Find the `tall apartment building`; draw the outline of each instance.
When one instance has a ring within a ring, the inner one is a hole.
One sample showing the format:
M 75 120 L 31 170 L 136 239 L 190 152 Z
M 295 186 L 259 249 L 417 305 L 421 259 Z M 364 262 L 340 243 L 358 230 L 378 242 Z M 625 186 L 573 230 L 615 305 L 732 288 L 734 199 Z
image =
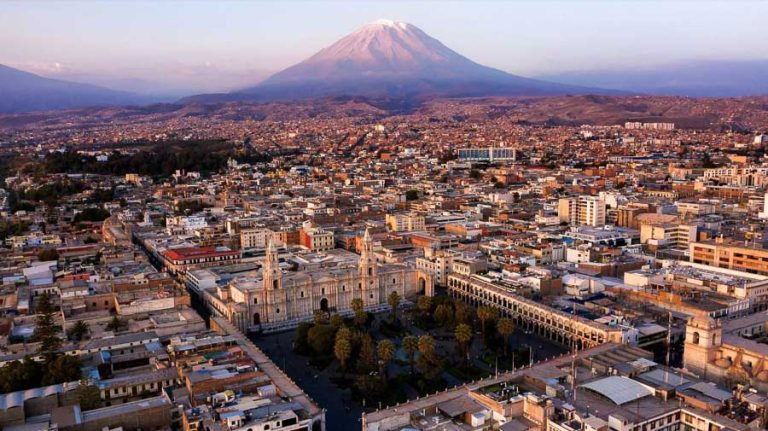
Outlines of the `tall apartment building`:
M 387 214 L 385 220 L 388 230 L 392 232 L 402 232 L 421 231 L 425 230 L 425 220 L 424 216 L 412 213 L 406 213 L 404 214 Z
M 579 196 L 560 199 L 558 203 L 558 215 L 561 221 L 567 222 L 574 225 L 604 226 L 606 222 L 606 209 L 605 200 L 597 196 Z

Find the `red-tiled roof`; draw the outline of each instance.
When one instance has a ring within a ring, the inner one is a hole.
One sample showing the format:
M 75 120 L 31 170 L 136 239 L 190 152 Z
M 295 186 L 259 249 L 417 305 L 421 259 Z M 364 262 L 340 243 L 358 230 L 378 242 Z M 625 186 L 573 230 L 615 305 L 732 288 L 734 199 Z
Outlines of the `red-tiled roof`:
M 181 248 L 166 250 L 163 255 L 172 260 L 179 260 L 200 258 L 207 257 L 226 256 L 239 255 L 239 251 L 227 250 L 223 250 L 212 247 L 189 247 L 185 248 Z

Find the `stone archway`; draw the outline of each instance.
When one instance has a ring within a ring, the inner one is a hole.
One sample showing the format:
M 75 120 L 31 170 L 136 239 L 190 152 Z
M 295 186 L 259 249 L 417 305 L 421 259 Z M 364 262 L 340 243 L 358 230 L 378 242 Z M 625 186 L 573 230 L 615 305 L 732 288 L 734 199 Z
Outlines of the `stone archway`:
M 424 295 L 426 292 L 426 282 L 425 278 L 420 276 L 418 279 L 418 289 L 419 295 Z
M 329 306 L 328 299 L 326 298 L 322 298 L 320 301 L 320 310 L 326 313 L 330 312 L 329 311 Z
M 254 313 L 253 318 L 253 325 L 257 325 L 255 326 L 261 325 L 260 313 Z

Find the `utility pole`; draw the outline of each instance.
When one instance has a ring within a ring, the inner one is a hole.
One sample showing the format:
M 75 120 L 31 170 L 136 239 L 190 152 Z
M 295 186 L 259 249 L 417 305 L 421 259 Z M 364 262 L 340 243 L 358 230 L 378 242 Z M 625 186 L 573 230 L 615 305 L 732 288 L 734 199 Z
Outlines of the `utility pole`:
M 571 378 L 571 390 L 572 402 L 575 406 L 577 396 L 576 395 L 575 387 L 576 375 L 576 368 L 575 364 L 578 348 L 578 344 L 576 339 L 572 338 L 572 343 Z M 576 311 L 574 303 L 572 312 L 574 316 Z

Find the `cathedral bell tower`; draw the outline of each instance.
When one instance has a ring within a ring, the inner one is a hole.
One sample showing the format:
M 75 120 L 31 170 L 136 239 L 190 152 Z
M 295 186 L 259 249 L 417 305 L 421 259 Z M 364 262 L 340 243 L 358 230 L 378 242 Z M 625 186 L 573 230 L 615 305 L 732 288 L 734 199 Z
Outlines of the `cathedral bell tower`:
M 275 250 L 273 241 L 270 237 L 268 241 L 264 265 L 262 269 L 263 287 L 265 293 L 268 321 L 272 322 L 286 320 L 288 317 L 288 311 L 286 305 L 286 298 L 282 283 L 283 281 L 283 275 L 279 265 L 278 253 Z
M 264 289 L 268 292 L 274 290 L 282 289 L 282 272 L 279 267 L 279 263 L 278 254 L 274 248 L 274 245 L 271 237 L 268 241 L 263 272 Z
M 708 377 L 713 371 L 713 365 L 718 357 L 719 348 L 722 343 L 722 325 L 720 321 L 707 316 L 694 316 L 688 323 L 686 327 L 686 331 L 683 362 L 685 368 L 704 377 Z
M 373 240 L 367 227 L 364 236 L 362 249 L 360 254 L 359 267 L 359 277 L 363 303 L 367 305 L 378 304 L 380 300 L 379 297 L 379 287 L 378 266 L 373 251 Z

